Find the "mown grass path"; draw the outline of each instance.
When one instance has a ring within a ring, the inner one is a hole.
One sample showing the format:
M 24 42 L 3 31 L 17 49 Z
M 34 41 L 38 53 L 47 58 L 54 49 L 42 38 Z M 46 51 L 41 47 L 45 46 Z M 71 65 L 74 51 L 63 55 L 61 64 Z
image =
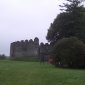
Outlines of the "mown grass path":
M 67 69 L 55 68 L 54 66 L 44 63 L 46 64 L 41 63 L 41 64 L 38 62 L 30 62 L 14 61 L 0 61 L 0 85 L 85 85 L 85 70 L 75 70 Z

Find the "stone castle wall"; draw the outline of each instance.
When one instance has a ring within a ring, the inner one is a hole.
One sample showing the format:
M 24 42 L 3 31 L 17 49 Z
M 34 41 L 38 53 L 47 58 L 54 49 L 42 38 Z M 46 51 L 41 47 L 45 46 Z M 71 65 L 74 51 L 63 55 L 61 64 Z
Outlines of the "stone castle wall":
M 40 59 L 46 58 L 45 59 L 46 61 L 48 56 L 47 55 L 49 54 L 50 50 L 50 45 L 48 43 L 44 44 L 42 42 L 39 46 L 39 39 L 36 37 L 34 40 L 34 42 L 31 38 L 28 42 L 28 40 L 22 41 L 24 40 L 20 41 L 19 41 L 11 43 L 10 50 L 10 56 L 13 57 L 33 57 L 31 56 L 36 57 Z
M 28 42 L 28 40 L 23 41 L 23 40 L 19 42 L 19 41 L 11 43 L 10 50 L 10 55 L 11 57 L 15 57 L 28 56 L 38 56 L 39 46 L 39 40 L 40 39 L 36 38 L 35 37 L 34 42 L 31 38 Z

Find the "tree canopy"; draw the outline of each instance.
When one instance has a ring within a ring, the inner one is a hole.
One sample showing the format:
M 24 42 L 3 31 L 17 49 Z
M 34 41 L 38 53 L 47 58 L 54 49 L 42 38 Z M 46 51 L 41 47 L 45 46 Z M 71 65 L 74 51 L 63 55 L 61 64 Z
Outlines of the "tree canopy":
M 82 6 L 82 2 L 85 0 L 65 0 L 69 2 L 67 3 L 63 3 L 63 5 L 64 6 L 60 5 L 62 12 L 59 14 L 58 15 L 55 19 L 53 23 L 51 23 L 50 28 L 49 27 L 48 31 L 46 39 L 51 43 L 54 43 L 58 41 L 58 40 L 63 38 L 66 37 L 70 37 L 74 36 L 79 38 L 80 39 L 84 42 L 85 42 L 85 9 L 83 5 Z

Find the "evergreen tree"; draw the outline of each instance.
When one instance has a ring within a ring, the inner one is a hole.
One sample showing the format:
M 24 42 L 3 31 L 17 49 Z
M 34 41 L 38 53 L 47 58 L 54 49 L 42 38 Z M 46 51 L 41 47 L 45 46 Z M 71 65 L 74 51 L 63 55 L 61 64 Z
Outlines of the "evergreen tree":
M 51 25 L 49 29 L 48 30 L 47 37 L 46 37 L 49 42 L 53 43 L 58 42 L 56 41 L 65 37 L 69 37 L 73 36 L 77 37 L 83 41 L 85 42 L 85 9 L 83 5 L 80 4 L 85 0 L 65 0 L 69 2 L 70 3 L 64 3 L 64 5 L 62 6 L 61 4 L 60 7 L 63 7 L 66 9 L 60 9 L 64 11 L 63 12 L 59 14 L 52 24 Z

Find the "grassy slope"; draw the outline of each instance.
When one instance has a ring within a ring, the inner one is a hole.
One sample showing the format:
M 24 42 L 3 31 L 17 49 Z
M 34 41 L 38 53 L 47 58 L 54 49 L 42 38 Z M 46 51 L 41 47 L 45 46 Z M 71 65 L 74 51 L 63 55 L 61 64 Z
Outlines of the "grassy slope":
M 18 61 L 0 61 L 0 85 L 85 85 L 85 70 L 78 70 L 62 69 L 56 68 L 50 65 L 45 64 L 41 64 L 37 62 L 24 62 L 20 61 L 22 62 Z

